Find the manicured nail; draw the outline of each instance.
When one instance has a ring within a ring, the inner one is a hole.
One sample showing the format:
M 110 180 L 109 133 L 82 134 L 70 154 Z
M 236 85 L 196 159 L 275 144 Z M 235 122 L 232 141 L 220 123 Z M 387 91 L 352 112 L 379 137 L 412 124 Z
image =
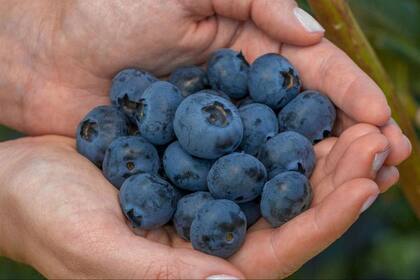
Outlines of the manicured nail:
M 389 148 L 381 152 L 376 154 L 374 158 L 372 166 L 372 170 L 376 173 L 382 167 L 384 162 L 388 156 L 390 151 L 390 149 Z
M 365 211 L 371 206 L 378 196 L 378 194 L 374 194 L 376 195 L 372 195 L 368 197 L 368 198 L 363 205 L 360 211 L 360 213 L 363 213 Z
M 206 278 L 208 280 L 239 280 L 239 278 L 233 276 L 222 274 L 218 275 L 213 275 Z
M 412 149 L 412 145 L 410 140 L 409 139 L 406 135 L 403 135 L 407 148 L 410 150 Z
M 295 7 L 293 11 L 295 16 L 304 28 L 309 32 L 324 32 L 325 30 L 319 23 L 319 22 L 314 19 L 311 15 L 304 10 L 298 7 Z

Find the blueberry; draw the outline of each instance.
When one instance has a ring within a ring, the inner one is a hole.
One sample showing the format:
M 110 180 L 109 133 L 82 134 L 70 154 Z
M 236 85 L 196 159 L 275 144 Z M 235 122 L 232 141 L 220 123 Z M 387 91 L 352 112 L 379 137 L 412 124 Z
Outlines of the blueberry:
M 303 174 L 309 178 L 311 175 L 315 165 L 315 154 L 312 145 L 309 140 L 300 134 L 292 131 L 288 131 L 277 134 L 275 137 L 269 139 L 264 145 L 262 145 L 258 155 L 259 160 L 267 167 L 268 177 L 272 178 L 278 174 L 287 171 L 296 171 Z
M 279 174 L 265 184 L 261 199 L 261 211 L 262 215 L 273 227 L 277 227 L 285 223 L 309 208 L 312 198 L 312 193 L 310 184 L 307 178 L 299 172 L 290 171 Z
M 301 83 L 299 75 L 296 69 L 292 66 L 288 60 L 280 55 L 271 53 L 258 57 L 250 67 L 248 85 L 251 98 L 257 102 L 266 104 L 274 110 L 280 109 L 297 96 L 301 87 Z
M 223 155 L 233 151 L 240 145 L 243 135 L 243 127 L 238 110 L 233 104 L 224 98 L 206 93 L 197 93 L 185 98 L 179 106 L 176 112 L 174 122 L 174 129 L 179 142 L 183 149 L 192 155 L 197 157 L 209 159 L 215 159 Z
M 246 217 L 237 204 L 229 200 L 210 200 L 198 211 L 191 225 L 190 236 L 193 248 L 202 252 L 212 255 L 224 258 L 228 258 L 229 257 L 239 250 L 245 239 L 246 229 Z
M 247 202 L 238 204 L 242 211 L 245 215 L 247 220 L 247 226 L 248 228 L 255 224 L 261 216 L 260 205 L 260 198 Z
M 247 96 L 246 97 L 237 101 L 236 105 L 239 109 L 240 108 L 247 105 L 254 103 L 256 102 L 252 100 L 251 97 Z
M 196 93 L 206 93 L 218 96 L 224 98 L 229 101 L 231 101 L 230 97 L 226 94 L 223 92 L 219 90 L 209 89 L 206 89 L 202 90 Z
M 138 107 L 135 116 L 139 129 L 141 135 L 153 144 L 158 145 L 166 144 L 172 141 L 175 137 L 173 129 L 173 120 L 176 109 L 182 100 L 182 96 L 179 90 L 175 86 L 168 82 L 163 81 L 159 81 L 154 83 L 145 90 L 138 104 Z
M 219 49 L 212 54 L 208 63 L 208 76 L 210 84 L 213 89 L 220 90 L 230 96 L 230 97 L 239 99 L 245 97 L 248 93 L 248 79 L 249 65 L 243 56 L 241 52 L 237 52 L 229 49 Z
M 120 204 L 123 212 L 133 227 L 148 230 L 159 228 L 171 220 L 172 216 L 175 211 L 178 198 L 178 194 L 174 187 L 164 180 L 157 176 L 146 173 L 140 173 L 132 176 L 125 180 L 120 190 L 119 195 Z
M 216 198 L 228 199 L 239 203 L 246 202 L 254 199 L 260 195 L 267 178 L 267 173 L 265 167 L 259 160 L 252 156 L 244 153 L 232 153 L 218 159 L 211 168 L 207 178 L 209 191 Z
M 108 180 L 117 188 L 119 189 L 124 181 L 129 177 L 135 174 L 142 173 L 148 173 L 156 175 L 159 169 L 160 161 L 156 148 L 141 136 L 127 136 L 125 137 L 120 137 L 114 140 L 107 149 L 103 163 L 103 173 Z
M 251 103 L 253 104 L 246 105 L 239 108 L 239 112 L 241 117 L 244 128 L 244 134 L 243 139 L 239 148 L 247 153 L 255 156 L 258 152 L 262 144 L 264 144 L 268 137 L 272 137 L 278 133 L 278 122 L 277 118 L 275 114 L 271 108 L 263 104 L 255 103 Z
M 180 237 L 186 240 L 190 240 L 190 231 L 191 225 L 195 216 L 205 203 L 214 199 L 209 192 L 197 191 L 199 192 L 192 193 L 181 198 L 178 202 L 176 211 L 173 218 L 174 226 L 177 232 Z
M 127 120 L 124 114 L 116 108 L 112 106 L 98 106 L 89 112 L 82 120 L 78 126 L 76 134 L 76 143 L 78 152 L 83 155 L 99 167 L 101 167 L 105 154 L 106 150 L 112 141 L 118 137 L 128 135 L 128 129 Z
M 123 110 L 130 118 L 134 119 L 134 115 L 139 106 L 139 101 L 144 91 L 153 83 L 157 81 L 156 77 L 149 73 L 140 69 L 131 68 L 121 70 L 113 79 L 112 84 L 110 90 L 110 98 L 113 105 L 117 106 Z
M 313 143 L 317 143 L 330 135 L 333 128 L 336 116 L 336 110 L 329 98 L 317 91 L 308 90 L 301 93 L 285 107 L 280 112 L 278 115 L 280 131 L 292 130 L 300 133 L 308 138 Z
M 212 164 L 212 161 L 195 157 L 184 151 L 177 141 L 169 145 L 166 150 L 163 157 L 163 166 L 166 174 L 175 186 L 185 190 L 194 191 L 207 190 L 207 176 Z
M 170 76 L 168 81 L 172 83 L 179 88 L 183 97 L 185 97 L 197 92 L 208 87 L 208 83 L 207 74 L 204 70 L 199 67 L 195 66 L 189 66 L 185 67 L 181 67 L 176 69 Z

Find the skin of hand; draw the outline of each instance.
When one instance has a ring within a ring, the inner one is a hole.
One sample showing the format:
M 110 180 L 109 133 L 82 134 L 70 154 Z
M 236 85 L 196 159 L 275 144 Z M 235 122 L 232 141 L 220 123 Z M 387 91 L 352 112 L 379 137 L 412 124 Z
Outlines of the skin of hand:
M 0 58 L 3 62 L 0 68 L 0 122 L 32 135 L 55 134 L 73 136 L 78 122 L 92 107 L 109 102 L 107 93 L 112 76 L 124 67 L 136 66 L 163 77 L 179 65 L 204 63 L 210 52 L 222 46 L 242 50 L 249 62 L 266 52 L 279 52 L 290 60 L 300 71 L 304 87 L 322 91 L 332 99 L 338 108 L 337 138 L 330 138 L 316 145 L 318 163 L 312 179 L 316 198 L 311 209 L 279 229 L 270 229 L 262 220 L 253 228 L 243 248 L 227 262 L 191 250 L 188 244 L 178 239 L 171 229 L 149 232 L 144 239 L 134 236 L 125 224 L 116 199 L 116 191 L 90 163 L 75 152 L 73 140 L 62 137 L 29 138 L 1 144 L 1 161 L 6 168 L 0 170 L 0 212 L 1 254 L 31 264 L 48 277 L 88 277 L 203 278 L 215 274 L 225 274 L 243 277 L 285 277 L 340 236 L 357 218 L 363 204 L 398 180 L 398 171 L 395 166 L 408 157 L 411 150 L 410 143 L 390 116 L 390 111 L 383 94 L 376 84 L 343 53 L 323 37 L 323 31 L 310 32 L 296 16 L 295 3 L 289 0 L 277 1 L 260 0 L 98 1 L 4 1 L 0 10 Z
M 389 142 L 377 127 L 367 124 L 357 124 L 344 131 L 339 138 L 331 137 L 315 145 L 317 165 L 311 180 L 314 196 L 311 208 L 279 228 L 271 228 L 262 218 L 249 230 L 243 247 L 227 261 L 192 250 L 190 243 L 179 238 L 171 226 L 143 233 L 142 237 L 134 234 L 126 224 L 118 203 L 117 191 L 93 164 L 76 152 L 74 139 L 59 136 L 46 136 L 25 138 L 0 144 L 0 241 L 1 254 L 31 265 L 48 278 L 164 278 L 204 279 L 212 275 L 229 275 L 241 278 L 280 278 L 288 276 L 342 235 L 358 217 L 380 193 L 385 191 L 399 178 L 397 169 L 394 177 L 378 182 L 378 165 L 375 161 L 375 155 L 389 150 Z

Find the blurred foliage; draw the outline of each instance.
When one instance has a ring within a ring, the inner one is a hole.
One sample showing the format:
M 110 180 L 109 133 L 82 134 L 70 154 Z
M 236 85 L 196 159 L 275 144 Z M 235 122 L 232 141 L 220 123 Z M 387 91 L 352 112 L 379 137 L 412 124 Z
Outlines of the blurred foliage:
M 366 212 L 358 220 L 343 237 L 318 256 L 313 259 L 293 275 L 289 279 L 346 279 L 350 278 L 387 279 L 420 279 L 420 225 L 397 186 L 380 197 L 376 203 Z M 414 101 L 420 102 L 420 80 L 417 73 L 420 68 L 420 0 L 415 0 L 349 0 L 350 4 L 356 17 L 392 79 L 401 90 L 406 107 L 412 113 L 417 107 Z M 5 258 L 0 258 L 0 279 L 43 279 L 35 271 L 23 265 L 15 263 Z M 0 126 L 0 140 L 13 139 L 21 135 Z M 298 1 L 303 8 L 309 9 L 305 1 Z

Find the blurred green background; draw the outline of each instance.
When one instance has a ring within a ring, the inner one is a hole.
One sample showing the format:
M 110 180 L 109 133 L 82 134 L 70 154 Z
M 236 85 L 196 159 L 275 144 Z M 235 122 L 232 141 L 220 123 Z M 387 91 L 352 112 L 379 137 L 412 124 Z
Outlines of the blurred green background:
M 310 261 L 289 279 L 341 279 L 345 278 L 372 279 L 420 279 L 420 223 L 416 218 L 405 200 L 399 188 L 396 187 L 380 197 L 376 203 L 366 212 L 344 236 L 325 251 Z M 349 2 L 355 15 L 391 77 L 394 81 L 403 100 L 406 109 L 412 117 L 418 130 L 420 122 L 420 114 L 417 110 L 417 104 L 420 99 L 420 81 L 419 77 L 420 61 L 420 0 L 350 0 Z M 5 258 L 0 257 L 0 279 L 42 279 L 41 275 L 29 267 L 11 261 Z M 20 134 L 0 126 L 0 141 L 20 137 Z M 303 8 L 310 10 L 304 1 L 298 1 Z

